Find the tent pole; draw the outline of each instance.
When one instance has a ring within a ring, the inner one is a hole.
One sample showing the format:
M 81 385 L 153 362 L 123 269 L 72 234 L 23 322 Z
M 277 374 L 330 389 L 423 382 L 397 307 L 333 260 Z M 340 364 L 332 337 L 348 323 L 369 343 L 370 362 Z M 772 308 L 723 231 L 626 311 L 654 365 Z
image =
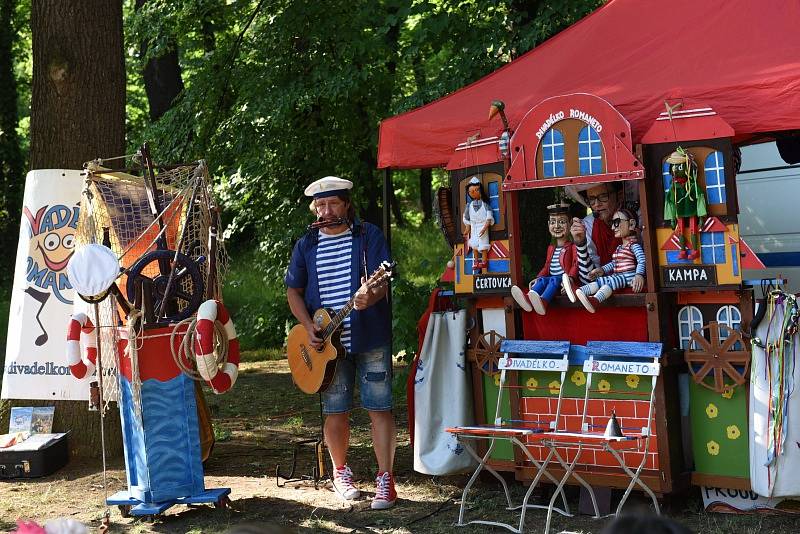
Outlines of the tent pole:
M 392 182 L 392 176 L 390 167 L 384 170 L 383 190 L 382 194 L 383 198 L 383 229 L 388 248 L 391 252 L 391 225 L 390 196 L 393 187 Z

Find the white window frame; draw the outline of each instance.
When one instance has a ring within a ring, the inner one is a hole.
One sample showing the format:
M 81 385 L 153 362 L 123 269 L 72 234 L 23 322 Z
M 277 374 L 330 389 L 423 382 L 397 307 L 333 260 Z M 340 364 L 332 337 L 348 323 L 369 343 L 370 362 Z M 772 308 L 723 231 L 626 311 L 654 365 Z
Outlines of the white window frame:
M 718 232 L 708 232 L 709 238 L 711 241 L 710 245 L 702 243 L 702 236 L 700 241 L 701 253 L 701 259 L 702 257 L 702 253 L 704 249 L 710 249 L 712 259 L 711 264 L 724 264 L 726 261 L 726 254 L 725 237 L 724 232 Z M 715 240 L 716 238 L 720 238 L 721 242 L 716 244 Z M 717 256 L 721 254 L 721 261 L 717 262 Z
M 581 162 L 588 161 L 589 165 L 589 170 L 588 174 L 601 174 L 603 165 L 602 162 L 602 142 L 598 132 L 594 128 L 587 124 L 579 133 L 578 139 L 579 147 L 578 153 L 579 169 Z M 585 144 L 588 145 L 588 156 L 580 156 L 580 146 Z M 597 156 L 595 155 L 592 149 L 593 145 L 595 145 L 599 148 Z M 587 139 L 582 141 L 581 137 L 583 136 L 584 131 L 587 132 Z M 594 169 L 594 160 L 597 160 L 598 164 L 597 170 Z
M 728 330 L 733 331 L 738 330 L 741 324 L 741 318 L 742 320 L 741 312 L 738 307 L 731 305 L 726 305 L 721 307 L 717 310 L 716 319 L 717 323 L 727 326 L 727 329 L 720 329 L 720 341 L 724 341 L 728 336 Z M 723 312 L 726 312 L 727 316 L 725 320 L 720 319 Z M 735 350 L 740 349 L 740 344 L 737 342 L 734 346 Z M 731 319 L 734 314 L 738 317 L 736 321 Z
M 725 204 L 727 200 L 725 178 L 724 159 L 720 151 L 714 151 L 706 157 L 704 164 L 704 170 L 706 181 L 706 188 L 707 196 L 710 204 L 710 190 L 716 190 L 721 201 L 714 204 Z M 714 167 L 708 165 L 710 157 L 714 155 Z M 713 185 L 709 183 L 709 176 L 714 176 L 716 181 Z
M 701 310 L 697 307 L 692 305 L 688 305 L 681 308 L 678 313 L 678 323 L 679 345 L 684 350 L 689 348 L 689 342 L 691 341 L 691 349 L 697 349 L 695 342 L 691 340 L 691 332 L 695 330 L 701 330 L 703 326 L 703 316 Z M 688 335 L 684 336 L 680 327 L 684 325 L 688 326 Z
M 542 156 L 543 170 L 547 168 L 547 165 L 551 165 L 551 176 L 548 176 L 546 172 L 544 173 L 547 178 L 561 177 L 565 174 L 557 174 L 556 164 L 561 163 L 565 163 L 565 159 L 556 159 L 555 154 L 556 147 L 562 147 L 565 152 L 564 134 L 558 129 L 552 126 L 545 134 L 542 141 Z M 556 130 L 561 135 L 561 142 L 558 142 L 554 139 Z M 548 142 L 548 134 L 550 137 L 550 142 Z M 549 155 L 551 159 L 547 159 Z M 550 153 L 547 153 L 548 149 Z

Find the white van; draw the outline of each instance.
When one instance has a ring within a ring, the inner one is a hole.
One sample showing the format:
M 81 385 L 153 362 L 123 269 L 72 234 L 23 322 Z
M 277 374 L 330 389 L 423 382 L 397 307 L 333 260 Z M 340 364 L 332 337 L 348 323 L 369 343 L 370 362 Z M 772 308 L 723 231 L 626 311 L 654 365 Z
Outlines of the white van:
M 787 165 L 781 158 L 774 142 L 743 147 L 741 168 L 737 178 L 738 191 L 740 234 L 767 267 L 767 270 L 743 270 L 744 279 L 774 278 L 779 276 L 788 279 L 787 290 L 795 293 L 800 291 L 800 165 Z M 760 296 L 757 289 L 756 297 Z

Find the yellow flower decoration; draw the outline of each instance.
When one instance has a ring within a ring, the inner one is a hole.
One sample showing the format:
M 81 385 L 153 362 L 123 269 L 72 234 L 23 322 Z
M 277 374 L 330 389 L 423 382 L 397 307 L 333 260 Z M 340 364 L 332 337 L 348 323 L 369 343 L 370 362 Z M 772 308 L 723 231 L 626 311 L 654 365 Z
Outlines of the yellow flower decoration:
M 609 381 L 605 379 L 603 379 L 598 382 L 598 390 L 603 393 L 607 393 L 611 390 L 611 385 Z
M 548 384 L 550 394 L 558 394 L 560 386 L 560 382 L 556 380 L 554 380 Z
M 626 378 L 626 383 L 630 389 L 637 389 L 641 378 L 637 375 L 627 375 Z
M 528 389 L 533 390 L 535 390 L 538 386 L 538 381 L 534 378 L 529 378 L 526 384 Z
M 739 438 L 741 434 L 741 433 L 737 425 L 731 425 L 727 427 L 727 435 L 728 439 L 734 440 Z
M 586 377 L 582 370 L 576 370 L 571 377 L 571 381 L 577 386 L 583 386 L 586 382 Z
M 712 440 L 707 443 L 707 447 L 708 453 L 714 456 L 718 455 L 720 450 L 720 445 L 716 442 Z
M 500 387 L 500 379 L 501 373 L 496 373 L 492 376 L 494 377 L 494 382 L 497 387 Z
M 733 397 L 734 393 L 734 388 L 730 385 L 726 385 L 723 390 L 721 394 L 722 397 L 727 399 L 731 399 Z
M 707 416 L 711 419 L 716 418 L 718 415 L 718 409 L 715 404 L 711 403 L 709 403 L 706 408 L 706 412 Z

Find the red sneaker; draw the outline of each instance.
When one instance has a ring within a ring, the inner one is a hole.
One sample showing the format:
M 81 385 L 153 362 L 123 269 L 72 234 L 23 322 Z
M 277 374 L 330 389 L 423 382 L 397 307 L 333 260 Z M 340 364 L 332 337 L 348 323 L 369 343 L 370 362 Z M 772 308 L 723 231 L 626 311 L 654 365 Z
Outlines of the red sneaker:
M 378 473 L 376 480 L 376 493 L 371 504 L 371 508 L 375 510 L 381 510 L 391 508 L 395 503 L 397 499 L 397 495 L 392 475 L 388 472 Z

